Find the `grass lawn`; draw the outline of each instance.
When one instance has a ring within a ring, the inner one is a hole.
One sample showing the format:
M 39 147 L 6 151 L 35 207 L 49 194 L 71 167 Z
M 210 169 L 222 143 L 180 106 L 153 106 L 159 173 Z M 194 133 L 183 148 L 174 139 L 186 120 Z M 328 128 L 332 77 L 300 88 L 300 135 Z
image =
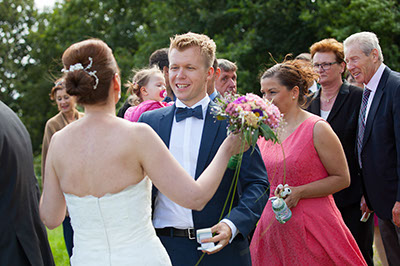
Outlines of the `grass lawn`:
M 58 266 L 69 266 L 69 259 L 64 240 L 63 236 L 63 232 L 62 225 L 60 225 L 60 226 L 53 230 L 47 230 L 48 236 L 55 263 Z M 373 249 L 374 247 L 374 264 L 377 266 L 381 266 L 382 264 L 377 253 L 374 244 Z
M 63 234 L 62 224 L 60 226 L 53 230 L 47 230 L 48 236 L 49 241 L 54 259 L 56 265 L 59 266 L 69 266 L 69 257 L 66 249 Z

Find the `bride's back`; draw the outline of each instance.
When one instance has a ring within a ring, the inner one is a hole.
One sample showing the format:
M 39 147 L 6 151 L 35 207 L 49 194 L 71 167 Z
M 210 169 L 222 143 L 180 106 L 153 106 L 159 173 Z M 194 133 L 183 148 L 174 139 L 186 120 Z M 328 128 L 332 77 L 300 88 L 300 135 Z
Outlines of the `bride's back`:
M 65 76 L 65 86 L 68 94 L 77 97 L 77 103 L 83 105 L 85 109 L 85 115 L 84 119 L 76 121 L 55 134 L 52 138 L 48 154 L 52 153 L 51 165 L 60 183 L 62 191 L 80 196 L 91 195 L 99 197 L 107 193 L 115 193 L 130 185 L 140 182 L 144 178 L 144 173 L 139 161 L 140 152 L 136 151 L 135 144 L 138 140 L 136 136 L 141 127 L 115 117 L 115 104 L 119 100 L 120 86 L 119 70 L 111 50 L 103 41 L 92 39 L 71 45 L 64 53 L 62 58 Z
M 118 118 L 101 114 L 89 114 L 84 118 L 73 123 L 58 133 L 53 144 L 53 149 L 57 151 L 54 156 L 53 164 L 57 171 L 56 173 L 60 181 L 61 188 L 64 192 L 80 196 L 91 195 L 100 197 L 107 193 L 115 193 L 130 185 L 140 182 L 144 178 L 144 173 L 139 161 L 140 154 L 135 148 L 135 142 L 139 141 L 136 136 L 136 132 L 140 130 L 140 126 Z
M 151 222 L 151 182 L 145 175 L 142 165 L 153 159 L 141 151 L 140 143 L 148 143 L 149 128 L 139 123 L 135 124 L 115 116 L 115 104 L 119 100 L 120 86 L 119 70 L 110 48 L 101 40 L 88 40 L 71 45 L 63 54 L 66 89 L 69 94 L 77 97 L 77 102 L 85 107 L 85 117 L 71 124 L 54 134 L 50 144 L 46 167 L 46 180 L 41 205 L 41 214 L 47 226 L 55 228 L 65 216 L 65 202 L 69 211 L 74 232 L 74 247 L 71 259 L 73 265 L 171 265 L 168 256 L 156 234 Z

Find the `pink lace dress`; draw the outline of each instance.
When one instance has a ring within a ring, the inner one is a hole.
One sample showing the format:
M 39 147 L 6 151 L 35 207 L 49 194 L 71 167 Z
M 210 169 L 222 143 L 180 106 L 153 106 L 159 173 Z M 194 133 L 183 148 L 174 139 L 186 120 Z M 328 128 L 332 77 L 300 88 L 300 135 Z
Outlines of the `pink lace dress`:
M 352 235 L 344 223 L 340 213 L 335 204 L 332 195 L 324 197 L 305 199 L 301 199 L 296 207 L 292 208 L 292 217 L 286 224 L 281 224 L 275 219 L 275 215 L 272 210 L 270 200 L 266 205 L 253 237 L 250 248 L 253 265 L 367 265 Z M 282 144 L 286 160 L 286 180 L 284 180 L 284 163 L 281 145 L 260 139 L 258 142 L 267 171 L 270 184 L 271 197 L 278 184 L 288 184 L 292 186 L 298 186 L 310 183 L 327 177 L 328 175 L 314 147 L 313 140 L 313 129 L 316 122 L 323 120 L 319 117 L 313 115 L 304 121 Z
M 141 114 L 147 111 L 153 110 L 172 105 L 174 103 L 169 103 L 156 101 L 152 100 L 148 100 L 141 103 L 137 106 L 129 107 L 126 111 L 123 118 L 132 122 L 136 122 L 138 121 Z

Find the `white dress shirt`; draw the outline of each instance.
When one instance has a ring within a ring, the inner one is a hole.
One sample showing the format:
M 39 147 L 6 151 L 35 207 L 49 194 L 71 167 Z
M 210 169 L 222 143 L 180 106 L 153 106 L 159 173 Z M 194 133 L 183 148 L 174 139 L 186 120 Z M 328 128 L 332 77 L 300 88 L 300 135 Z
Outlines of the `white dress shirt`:
M 327 111 L 325 111 L 321 109 L 320 110 L 320 114 L 323 119 L 327 120 L 327 118 L 329 115 L 331 110 Z
M 172 124 L 169 150 L 174 157 L 189 174 L 194 178 L 195 176 L 199 152 L 206 114 L 210 100 L 208 95 L 190 108 L 194 108 L 200 105 L 202 106 L 203 114 L 203 120 L 192 117 L 187 118 L 177 123 L 175 116 Z M 179 229 L 183 229 L 194 228 L 192 210 L 183 207 L 177 204 L 158 191 L 158 193 L 155 201 L 153 219 L 153 227 L 158 228 L 173 227 Z M 236 226 L 229 219 L 224 219 L 220 222 L 226 223 L 230 228 L 232 232 L 230 243 L 238 233 Z M 180 107 L 184 108 L 188 107 L 177 98 L 175 103 L 177 108 Z
M 195 176 L 198 156 L 204 125 L 204 120 L 210 99 L 208 96 L 207 96 L 190 108 L 194 108 L 201 105 L 203 110 L 203 120 L 194 117 L 190 117 L 176 123 L 176 118 L 174 117 L 172 125 L 169 149 L 172 154 L 185 170 L 194 178 Z M 153 218 L 153 224 L 155 228 L 173 227 L 179 229 L 186 229 L 194 227 L 192 214 L 192 210 L 180 206 L 169 199 L 159 191 L 155 201 L 155 207 Z M 176 99 L 176 107 L 188 107 L 178 99 Z
M 375 73 L 371 79 L 368 83 L 369 84 L 364 84 L 364 88 L 367 88 L 372 91 L 371 92 L 368 99 L 366 111 L 365 116 L 365 123 L 366 123 L 370 108 L 375 94 L 380 80 L 383 74 L 385 67 L 386 66 L 382 63 Z
M 307 89 L 312 92 L 313 93 L 314 93 L 319 90 L 318 87 L 317 83 L 314 79 L 312 86 Z

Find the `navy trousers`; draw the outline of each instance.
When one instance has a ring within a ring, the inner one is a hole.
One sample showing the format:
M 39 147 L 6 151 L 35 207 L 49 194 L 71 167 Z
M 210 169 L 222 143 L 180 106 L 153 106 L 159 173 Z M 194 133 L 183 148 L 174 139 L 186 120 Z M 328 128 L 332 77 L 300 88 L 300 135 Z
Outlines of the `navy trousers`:
M 66 247 L 69 257 L 73 256 L 72 255 L 73 243 L 73 230 L 70 221 L 70 217 L 68 216 L 66 216 L 62 224 L 63 226 L 63 231 L 64 239 Z

